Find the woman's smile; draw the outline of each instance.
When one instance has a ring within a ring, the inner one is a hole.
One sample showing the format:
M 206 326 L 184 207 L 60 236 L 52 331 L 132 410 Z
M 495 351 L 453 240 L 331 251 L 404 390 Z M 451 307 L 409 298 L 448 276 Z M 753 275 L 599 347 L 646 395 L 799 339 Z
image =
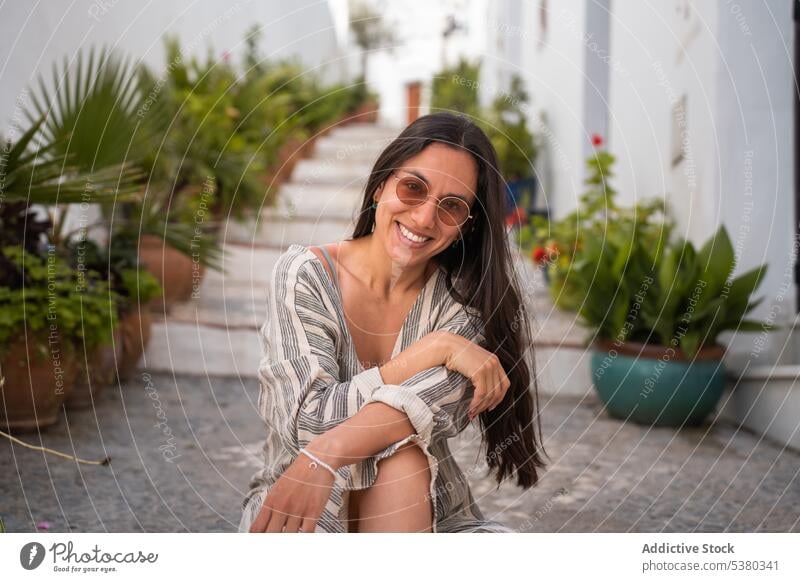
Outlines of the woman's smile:
M 394 220 L 394 231 L 396 232 L 398 240 L 406 247 L 414 249 L 419 249 L 429 244 L 434 239 L 429 237 L 424 237 L 412 230 L 401 224 L 398 220 Z

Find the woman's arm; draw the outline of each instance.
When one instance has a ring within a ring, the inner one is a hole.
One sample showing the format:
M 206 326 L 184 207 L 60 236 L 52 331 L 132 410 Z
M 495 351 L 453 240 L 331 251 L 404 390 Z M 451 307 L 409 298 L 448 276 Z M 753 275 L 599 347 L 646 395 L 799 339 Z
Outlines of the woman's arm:
M 479 383 L 488 385 L 502 370 L 493 355 L 458 334 L 443 331 L 428 334 L 387 364 L 389 370 L 411 370 L 417 366 L 411 363 L 418 358 L 440 370 L 433 375 L 430 368 L 425 368 L 426 377 L 417 373 L 405 384 L 384 387 L 375 391 L 372 399 L 355 414 L 309 442 L 305 448 L 335 469 L 360 463 L 412 435 L 417 435 L 419 446 L 427 447 L 436 424 L 440 428 L 450 425 L 447 402 L 452 406 L 465 392 L 462 373 L 444 370 L 441 362 L 471 367 L 477 362 L 481 362 L 473 376 L 480 377 Z M 251 528 L 250 532 L 313 531 L 329 497 L 334 478 L 324 469 L 311 467 L 308 457 L 300 454 L 273 486 Z M 480 406 L 490 406 L 491 402 L 482 402 Z M 421 377 L 417 383 L 412 380 L 415 376 Z
M 271 532 L 313 532 L 330 495 L 334 477 L 324 468 L 311 468 L 310 459 L 304 455 L 299 455 L 272 487 L 259 513 L 249 529 L 250 533 Z M 335 469 L 364 460 L 400 440 L 414 433 L 415 429 L 405 413 L 381 402 L 374 402 L 365 406 L 353 416 L 314 440 L 305 448 Z

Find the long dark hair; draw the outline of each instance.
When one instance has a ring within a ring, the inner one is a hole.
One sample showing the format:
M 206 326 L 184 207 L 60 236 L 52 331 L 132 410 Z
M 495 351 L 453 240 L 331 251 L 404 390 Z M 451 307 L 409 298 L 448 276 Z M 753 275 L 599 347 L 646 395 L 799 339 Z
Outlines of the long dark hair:
M 487 410 L 479 415 L 488 466 L 495 471 L 498 484 L 515 473 L 518 486 L 529 488 L 538 482 L 538 468 L 544 467 L 541 431 L 538 416 L 538 389 L 529 320 L 514 271 L 505 228 L 505 208 L 504 183 L 499 173 L 496 151 L 484 132 L 464 115 L 442 112 L 419 117 L 383 150 L 374 165 L 366 185 L 362 204 L 352 240 L 372 234 L 377 212 L 372 206 L 375 193 L 396 168 L 434 142 L 465 151 L 473 156 L 478 168 L 477 197 L 472 209 L 473 219 L 455 247 L 450 246 L 435 258 L 445 269 L 448 290 L 460 303 L 480 311 L 485 326 L 483 347 L 496 354 L 510 381 L 510 387 L 503 401 L 493 411 Z

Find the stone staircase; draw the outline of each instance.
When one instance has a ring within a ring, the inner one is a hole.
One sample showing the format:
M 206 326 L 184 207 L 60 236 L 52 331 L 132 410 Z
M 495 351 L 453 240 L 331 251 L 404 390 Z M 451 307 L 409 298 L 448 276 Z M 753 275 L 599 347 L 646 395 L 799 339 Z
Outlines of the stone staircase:
M 224 273 L 209 271 L 204 278 L 198 298 L 173 308 L 168 318 L 156 322 L 143 364 L 148 370 L 211 376 L 254 377 L 261 354 L 256 334 L 266 317 L 266 294 L 272 269 L 277 259 L 290 244 L 315 245 L 343 240 L 351 235 L 362 199 L 364 185 L 375 159 L 400 130 L 380 125 L 354 125 L 335 129 L 317 141 L 313 157 L 298 162 L 289 182 L 281 187 L 275 207 L 264 208 L 257 220 L 227 224 L 224 230 L 223 259 Z M 540 389 L 543 394 L 582 396 L 590 391 L 588 355 L 579 345 L 585 334 L 571 316 L 558 311 L 553 306 L 539 271 L 525 257 L 515 256 L 515 265 L 526 289 L 533 289 L 531 303 Z
M 377 156 L 399 133 L 399 129 L 381 125 L 363 124 L 336 128 L 316 142 L 313 157 L 298 162 L 292 174 L 291 181 L 280 188 L 275 207 L 264 208 L 258 219 L 240 224 L 230 224 L 225 230 L 226 243 L 253 244 L 264 247 L 285 248 L 292 244 L 315 245 L 344 239 L 352 232 L 366 180 Z

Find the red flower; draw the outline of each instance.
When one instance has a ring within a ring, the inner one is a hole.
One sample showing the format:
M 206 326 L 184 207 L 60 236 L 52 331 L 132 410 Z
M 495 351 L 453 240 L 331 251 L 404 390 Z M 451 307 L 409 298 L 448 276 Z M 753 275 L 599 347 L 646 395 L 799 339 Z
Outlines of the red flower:
M 591 142 L 594 147 L 599 147 L 603 145 L 604 141 L 602 136 L 596 133 L 594 133 L 591 137 Z
M 545 260 L 547 253 L 544 248 L 540 246 L 537 246 L 533 248 L 532 254 L 532 258 L 533 262 L 537 264 L 541 264 Z
M 510 214 L 506 216 L 506 226 L 515 226 L 520 224 L 524 224 L 527 220 L 528 216 L 524 208 L 517 207 Z

